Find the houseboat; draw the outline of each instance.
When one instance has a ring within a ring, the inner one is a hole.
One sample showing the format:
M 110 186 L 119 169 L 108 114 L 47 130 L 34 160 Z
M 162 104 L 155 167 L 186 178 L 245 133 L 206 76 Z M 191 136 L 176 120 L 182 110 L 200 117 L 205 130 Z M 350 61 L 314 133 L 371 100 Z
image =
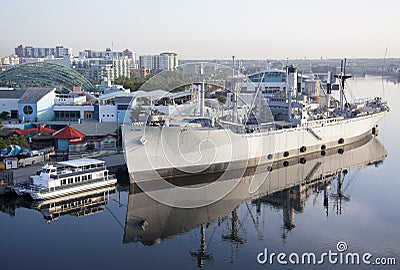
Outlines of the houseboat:
M 20 196 L 28 195 L 34 200 L 43 200 L 56 198 L 89 191 L 109 186 L 114 186 L 118 180 L 111 174 L 110 174 L 105 165 L 105 161 L 87 158 L 82 158 L 73 160 L 58 162 L 53 165 L 47 164 L 43 166 L 41 170 L 38 171 L 36 175 L 30 177 L 30 183 L 19 185 L 14 188 L 15 192 Z

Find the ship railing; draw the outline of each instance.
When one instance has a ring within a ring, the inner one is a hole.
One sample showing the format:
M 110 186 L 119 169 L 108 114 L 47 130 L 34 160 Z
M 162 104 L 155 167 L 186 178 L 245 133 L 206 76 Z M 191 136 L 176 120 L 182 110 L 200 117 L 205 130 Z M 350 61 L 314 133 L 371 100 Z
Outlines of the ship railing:
M 220 126 L 226 129 L 229 129 L 235 133 L 243 134 L 246 133 L 245 130 L 245 125 L 237 123 L 230 122 L 222 120 L 219 120 L 218 122 Z
M 104 182 L 106 181 L 115 179 L 115 176 L 111 174 L 109 174 L 105 176 L 104 177 L 92 179 L 74 183 L 64 185 L 60 186 L 50 187 L 36 186 L 32 185 L 36 188 L 34 189 L 31 190 L 34 191 L 42 193 L 47 193 L 61 190 L 68 189 L 74 187 L 82 186 L 94 183 L 100 182 Z
M 127 124 L 130 126 L 145 126 L 145 122 L 141 121 L 134 121 L 134 122 Z
M 38 192 L 44 189 L 47 189 L 47 187 L 40 185 L 35 185 L 28 183 L 21 183 L 23 184 L 18 184 L 16 187 L 30 191 L 34 192 Z

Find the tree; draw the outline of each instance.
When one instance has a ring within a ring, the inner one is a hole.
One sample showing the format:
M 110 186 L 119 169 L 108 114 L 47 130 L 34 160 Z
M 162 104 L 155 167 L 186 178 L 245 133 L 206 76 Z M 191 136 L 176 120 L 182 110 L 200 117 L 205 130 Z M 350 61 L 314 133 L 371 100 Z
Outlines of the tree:
M 0 115 L 1 119 L 6 120 L 9 116 L 10 113 L 6 111 L 3 111 Z

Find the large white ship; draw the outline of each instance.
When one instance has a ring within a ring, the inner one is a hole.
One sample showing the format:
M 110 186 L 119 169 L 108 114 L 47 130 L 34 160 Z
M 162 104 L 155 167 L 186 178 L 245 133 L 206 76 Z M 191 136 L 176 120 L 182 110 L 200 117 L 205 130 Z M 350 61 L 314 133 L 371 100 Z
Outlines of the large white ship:
M 343 146 L 376 135 L 379 121 L 384 118 L 389 109 L 384 101 L 379 98 L 359 101 L 353 103 L 347 102 L 344 93 L 345 80 L 349 78 L 345 73 L 345 65 L 342 64 L 342 72 L 336 76 L 340 87 L 340 98 L 336 99 L 331 94 L 329 80 L 325 97 L 325 104 L 312 103 L 315 98 L 306 95 L 297 82 L 297 70 L 289 66 L 286 71 L 286 95 L 280 103 L 267 97 L 267 101 L 277 108 L 284 108 L 287 112 L 287 119 L 274 122 L 274 115 L 266 113 L 258 101 L 251 103 L 244 114 L 240 112 L 242 108 L 238 106 L 239 94 L 233 89 L 232 94 L 233 105 L 231 109 L 232 113 L 220 112 L 212 115 L 204 104 L 204 82 L 199 84 L 199 108 L 197 117 L 190 112 L 179 121 L 172 115 L 161 121 L 149 121 L 143 125 L 137 124 L 127 125 L 124 129 L 124 142 L 127 166 L 132 181 L 137 183 L 145 181 L 191 174 L 217 172 L 232 169 L 254 167 L 296 157 L 300 158 L 311 153 L 319 153 L 323 156 L 328 149 L 343 151 Z M 253 95 L 257 101 L 257 92 Z

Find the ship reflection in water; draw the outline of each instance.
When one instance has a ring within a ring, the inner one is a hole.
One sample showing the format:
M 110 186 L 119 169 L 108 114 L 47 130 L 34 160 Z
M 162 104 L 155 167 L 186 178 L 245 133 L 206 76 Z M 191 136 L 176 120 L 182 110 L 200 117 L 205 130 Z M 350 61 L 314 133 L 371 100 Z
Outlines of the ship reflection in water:
M 61 217 L 67 215 L 79 217 L 86 216 L 98 213 L 104 210 L 105 207 L 108 202 L 110 195 L 115 192 L 115 187 L 108 187 L 91 191 L 64 197 L 55 199 L 40 201 L 33 201 L 23 197 L 14 198 L 0 197 L 4 201 L 0 202 L 1 207 L 1 211 L 6 213 L 11 216 L 15 216 L 15 210 L 21 207 L 36 210 L 40 212 L 45 220 L 49 223 L 53 220 L 56 220 Z
M 244 243 L 247 239 L 239 233 L 240 221 L 237 210 L 240 205 L 244 204 L 255 226 L 257 237 L 262 241 L 263 233 L 259 230 L 256 216 L 263 204 L 282 211 L 283 223 L 282 238 L 286 238 L 289 231 L 295 229 L 295 212 L 300 213 L 304 211 L 306 200 L 313 194 L 317 197 L 320 193 L 324 198 L 321 207 L 325 208 L 326 216 L 330 215 L 330 210 L 335 214 L 342 214 L 343 202 L 350 200 L 350 194 L 347 194 L 345 188 L 351 180 L 346 177 L 350 170 L 366 166 L 377 166 L 387 157 L 387 151 L 377 139 L 374 138 L 368 141 L 362 141 L 340 150 L 334 150 L 311 155 L 302 160 L 291 159 L 288 163 L 275 163 L 266 180 L 256 193 L 249 194 L 249 186 L 252 179 L 252 175 L 243 176 L 234 190 L 224 198 L 217 202 L 204 207 L 189 209 L 171 207 L 160 203 L 149 197 L 136 186 L 131 186 L 129 196 L 125 230 L 123 239 L 123 243 L 140 242 L 147 246 L 157 244 L 162 241 L 190 231 L 195 228 L 199 228 L 200 247 L 194 247 L 190 254 L 197 259 L 197 263 L 200 268 L 207 261 L 213 261 L 213 256 L 207 252 L 206 237 L 206 228 L 215 221 L 220 227 L 224 223 L 230 229 L 229 233 L 221 235 L 222 241 L 228 241 L 237 246 Z M 213 181 L 215 176 L 203 177 L 204 182 Z M 228 179 L 224 179 L 219 185 L 223 185 Z
M 373 138 L 343 148 L 310 155 L 300 160 L 295 158 L 273 164 L 265 182 L 255 193 L 249 194 L 249 187 L 252 180 L 252 170 L 247 170 L 245 176 L 240 177 L 238 184 L 229 194 L 219 201 L 204 207 L 186 209 L 171 207 L 160 203 L 149 197 L 136 186 L 118 186 L 119 191 L 129 188 L 128 202 L 124 227 L 123 222 L 119 223 L 123 228 L 123 244 L 139 242 L 147 246 L 152 246 L 173 237 L 191 232 L 196 239 L 196 243 L 192 243 L 187 256 L 196 261 L 199 267 L 216 259 L 220 254 L 213 255 L 209 250 L 210 243 L 206 243 L 206 237 L 212 233 L 214 237 L 219 237 L 220 241 L 232 245 L 232 252 L 247 241 L 240 210 L 245 212 L 255 230 L 254 236 L 259 240 L 263 240 L 266 236 L 258 222 L 258 215 L 265 205 L 282 214 L 281 238 L 286 239 L 291 231 L 296 230 L 295 214 L 304 212 L 307 199 L 311 196 L 323 196 L 323 206 L 325 215 L 341 215 L 344 206 L 351 207 L 346 202 L 351 199 L 346 188 L 351 182 L 350 171 L 365 166 L 377 166 L 387 157 L 387 151 L 377 139 Z M 107 206 L 116 188 L 99 190 L 75 196 L 54 200 L 47 200 L 40 202 L 31 202 L 18 198 L 0 197 L 0 210 L 14 217 L 17 208 L 27 208 L 39 211 L 47 222 L 60 218 L 59 222 L 63 221 L 62 216 L 70 215 L 79 217 L 99 213 L 106 209 L 110 211 Z M 190 179 L 198 186 L 216 180 L 220 175 L 195 176 Z M 232 172 L 228 178 L 218 182 L 213 188 L 223 187 L 229 181 L 237 181 Z M 223 227 L 218 236 L 214 235 L 216 230 L 209 232 L 210 227 Z M 178 178 L 176 183 L 185 182 L 189 179 Z M 168 190 L 159 190 L 159 192 L 168 192 Z

